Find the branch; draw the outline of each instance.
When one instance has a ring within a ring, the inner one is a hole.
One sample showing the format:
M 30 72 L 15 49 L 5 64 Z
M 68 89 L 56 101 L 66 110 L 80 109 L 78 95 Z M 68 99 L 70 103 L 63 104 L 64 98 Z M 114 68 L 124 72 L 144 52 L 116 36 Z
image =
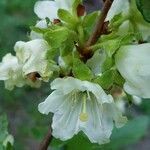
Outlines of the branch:
M 49 129 L 47 134 L 43 140 L 40 145 L 39 150 L 47 150 L 49 145 L 51 142 L 53 138 L 51 133 L 51 129 Z
M 85 47 L 88 47 L 95 44 L 97 41 L 99 37 L 100 39 L 100 37 L 103 33 L 103 28 L 106 17 L 109 10 L 113 2 L 113 0 L 105 0 L 104 5 L 102 9 L 102 11 L 99 18 L 94 30 L 86 44 Z

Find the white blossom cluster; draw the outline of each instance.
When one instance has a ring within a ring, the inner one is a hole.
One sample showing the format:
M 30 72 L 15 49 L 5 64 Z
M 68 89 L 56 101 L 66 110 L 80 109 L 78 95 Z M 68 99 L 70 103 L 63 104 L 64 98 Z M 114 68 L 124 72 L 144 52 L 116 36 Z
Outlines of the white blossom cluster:
M 79 5 L 83 9 L 82 1 L 78 0 L 56 0 L 54 1 L 47 0 L 36 2 L 34 9 L 34 11 L 39 18 L 39 20 L 33 29 L 30 34 L 30 41 L 26 42 L 20 41 L 15 44 L 14 49 L 17 55 L 7 54 L 4 56 L 0 65 L 0 80 L 5 81 L 5 88 L 12 90 L 14 86 L 21 87 L 27 84 L 35 87 L 40 86 L 41 81 L 47 82 L 51 79 L 54 79 L 51 84 L 51 88 L 52 92 L 45 101 L 39 104 L 38 110 L 43 114 L 53 113 L 52 130 L 53 136 L 62 140 L 67 140 L 71 138 L 76 134 L 82 130 L 92 143 L 96 143 L 103 144 L 108 142 L 112 132 L 114 125 L 118 128 L 122 127 L 127 122 L 127 118 L 123 116 L 118 103 L 116 100 L 123 93 L 130 95 L 135 99 L 146 98 L 150 98 L 150 45 L 149 41 L 150 35 L 150 24 L 146 22 L 136 8 L 134 0 L 131 2 L 127 0 L 114 0 L 106 19 L 109 23 L 108 27 L 110 31 L 110 33 L 101 37 L 96 44 L 92 45 L 93 53 L 92 57 L 86 59 L 86 61 L 82 58 L 78 47 L 83 45 L 92 31 L 96 18 L 99 16 L 100 12 L 96 12 L 89 14 L 77 15 L 77 9 Z M 116 87 L 122 90 L 118 97 L 114 90 Z

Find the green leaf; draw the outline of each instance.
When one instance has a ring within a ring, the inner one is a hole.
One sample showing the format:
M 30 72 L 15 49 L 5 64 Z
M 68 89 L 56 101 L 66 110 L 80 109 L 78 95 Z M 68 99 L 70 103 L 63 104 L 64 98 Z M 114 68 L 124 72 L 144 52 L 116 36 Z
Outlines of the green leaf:
M 44 36 L 45 39 L 49 44 L 52 48 L 59 48 L 64 41 L 67 40 L 69 33 L 68 29 L 64 27 L 60 27 L 54 30 L 51 30 L 45 33 Z
M 112 57 L 112 56 L 121 46 L 129 44 L 133 41 L 134 34 L 130 33 L 127 34 L 122 36 L 114 39 L 109 40 L 105 40 L 102 44 L 101 42 L 102 46 L 102 47 L 106 52 L 108 56 L 108 57 Z
M 114 83 L 120 86 L 120 87 L 124 87 L 123 86 L 125 82 L 125 80 L 118 71 L 115 71 L 114 74 Z
M 78 135 L 74 136 L 71 140 L 67 141 L 66 148 L 67 146 L 67 150 L 93 150 L 93 147 L 97 144 L 90 143 L 90 141 L 80 133 Z
M 130 121 L 128 121 L 128 123 L 123 127 L 119 129 L 116 129 L 114 130 L 110 140 L 110 143 L 103 146 L 100 148 L 107 150 L 119 150 L 130 144 L 133 144 L 139 141 L 147 132 L 149 124 L 149 118 L 146 116 L 140 116 Z
M 83 80 L 91 80 L 93 78 L 93 74 L 91 70 L 87 67 L 87 65 L 83 63 L 80 59 L 76 58 L 74 58 L 73 63 L 73 73 L 75 77 L 80 79 Z
M 46 59 L 49 60 L 53 60 L 58 54 L 59 56 L 59 50 L 54 48 L 52 48 L 48 50 L 46 54 Z
M 58 15 L 59 19 L 67 23 L 71 24 L 75 24 L 76 22 L 76 20 L 75 19 L 69 11 L 63 9 L 59 9 L 58 11 Z
M 102 65 L 102 72 L 104 72 L 110 69 L 111 69 L 112 65 L 113 67 L 114 61 L 111 57 L 107 57 Z
M 70 36 L 70 38 L 65 41 L 67 42 L 64 42 L 62 46 L 60 51 L 60 55 L 63 57 L 68 55 L 73 51 L 74 45 L 74 41 Z
M 144 18 L 147 22 L 150 22 L 150 0 L 136 0 L 137 7 L 143 16 Z
M 106 71 L 106 72 L 101 75 L 103 76 L 98 76 L 98 77 L 94 79 L 94 82 L 99 84 L 102 88 L 107 89 L 108 89 L 113 85 L 114 81 L 115 70 L 110 70 Z
M 82 24 L 85 31 L 86 37 L 87 38 L 89 38 L 89 36 L 91 33 L 91 32 L 93 29 L 97 20 L 99 15 L 99 11 L 94 11 L 96 12 L 93 12 L 89 14 L 84 17 L 83 22 Z
M 94 81 L 96 83 L 97 83 L 102 87 L 107 90 L 114 84 L 116 84 L 122 87 L 124 83 L 124 79 L 123 78 L 116 70 L 113 69 L 105 71 L 102 75 L 95 78 Z
M 32 26 L 29 28 L 35 32 L 43 34 L 47 32 L 48 31 L 50 31 L 48 29 L 40 28 L 33 26 Z
M 4 143 L 3 142 L 6 138 L 8 135 L 7 127 L 8 127 L 7 117 L 4 113 L 3 115 L 0 115 L 0 143 Z
M 1 114 L 3 115 L 0 115 L 0 146 L 1 144 L 0 150 L 12 150 L 13 149 L 11 143 L 10 143 L 13 139 L 11 138 L 13 138 L 10 134 L 9 136 L 8 129 L 8 125 L 7 116 L 5 114 Z

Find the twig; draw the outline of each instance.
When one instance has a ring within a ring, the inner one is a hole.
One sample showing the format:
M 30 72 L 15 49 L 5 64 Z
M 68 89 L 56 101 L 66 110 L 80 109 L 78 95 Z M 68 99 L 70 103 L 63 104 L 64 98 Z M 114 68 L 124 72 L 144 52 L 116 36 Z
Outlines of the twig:
M 40 145 L 39 150 L 47 150 L 49 145 L 51 142 L 53 138 L 52 134 L 50 133 L 52 133 L 51 130 L 50 128 L 47 134 L 43 140 Z
M 113 2 L 113 0 L 105 0 L 105 2 L 101 12 L 100 16 L 93 32 L 87 42 L 85 47 L 88 47 L 96 43 L 98 39 L 98 37 L 99 39 L 103 31 L 103 28 L 104 22 L 106 18 L 108 12 Z

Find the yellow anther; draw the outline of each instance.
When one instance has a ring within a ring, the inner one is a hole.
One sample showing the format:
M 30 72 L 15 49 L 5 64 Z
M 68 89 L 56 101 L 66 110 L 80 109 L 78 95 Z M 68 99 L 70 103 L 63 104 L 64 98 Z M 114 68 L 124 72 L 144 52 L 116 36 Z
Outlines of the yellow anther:
M 88 114 L 86 113 L 81 113 L 79 119 L 83 122 L 89 121 L 88 120 Z

